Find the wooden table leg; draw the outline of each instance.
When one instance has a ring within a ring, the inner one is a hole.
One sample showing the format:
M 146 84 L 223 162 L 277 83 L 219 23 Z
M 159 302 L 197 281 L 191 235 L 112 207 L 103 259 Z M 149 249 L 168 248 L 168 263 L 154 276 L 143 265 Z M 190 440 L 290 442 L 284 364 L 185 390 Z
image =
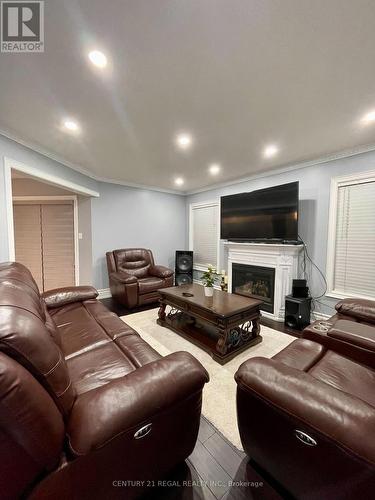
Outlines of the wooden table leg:
M 165 321 L 166 317 L 166 313 L 165 312 L 166 308 L 166 304 L 160 302 L 160 306 L 158 312 L 158 316 L 160 321 Z
M 227 353 L 228 349 L 227 340 L 228 334 L 228 330 L 226 329 L 219 329 L 219 336 L 220 334 L 218 341 L 216 345 L 216 349 L 220 354 L 224 355 Z
M 253 338 L 257 337 L 260 333 L 260 316 L 258 316 L 258 317 L 252 320 L 252 336 Z

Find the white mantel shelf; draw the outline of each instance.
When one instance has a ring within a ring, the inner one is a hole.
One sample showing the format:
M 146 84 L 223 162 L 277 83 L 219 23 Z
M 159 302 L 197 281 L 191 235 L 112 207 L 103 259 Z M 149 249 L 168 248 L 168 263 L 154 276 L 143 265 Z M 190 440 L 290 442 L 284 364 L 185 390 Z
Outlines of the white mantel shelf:
M 280 321 L 284 321 L 285 309 L 285 296 L 291 293 L 292 287 L 292 280 L 298 277 L 298 265 L 299 253 L 303 249 L 303 245 L 263 243 L 233 242 L 224 242 L 226 252 L 228 275 L 228 292 L 232 293 L 232 264 L 234 263 L 264 267 L 275 268 L 274 305 L 274 313 L 262 312 L 264 316 Z
M 297 248 L 299 252 L 303 246 L 304 245 L 300 244 L 290 244 L 272 243 L 268 243 L 246 242 L 237 242 L 225 241 L 222 243 L 226 246 L 241 246 L 262 247 L 267 247 L 288 248 Z

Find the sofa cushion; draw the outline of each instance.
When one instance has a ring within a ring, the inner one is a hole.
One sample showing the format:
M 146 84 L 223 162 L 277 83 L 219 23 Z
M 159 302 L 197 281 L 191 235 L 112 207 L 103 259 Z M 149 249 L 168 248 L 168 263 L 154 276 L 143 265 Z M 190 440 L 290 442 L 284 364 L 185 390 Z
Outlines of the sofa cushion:
M 133 371 L 136 367 L 125 355 L 114 342 L 109 342 L 67 359 L 67 363 L 71 378 L 77 394 L 81 394 L 106 384 L 113 380 L 120 378 Z
M 123 271 L 138 278 L 147 277 L 149 268 L 153 265 L 153 262 L 150 251 L 146 249 L 118 249 L 113 252 L 117 269 L 117 271 Z
M 103 329 L 87 310 L 85 306 L 80 302 L 65 306 L 60 309 L 51 311 L 54 320 L 60 332 L 61 336 L 62 348 L 64 355 L 67 359 L 84 350 L 95 347 L 99 344 L 111 342 L 111 340 Z
M 354 362 L 332 351 L 327 351 L 323 358 L 310 369 L 308 373 L 315 378 L 340 390 L 361 399 L 367 403 L 375 407 L 375 394 L 374 390 L 375 384 L 375 372 L 369 368 Z
M 123 336 L 137 333 L 131 327 L 124 322 L 114 313 L 110 311 L 100 302 L 96 300 L 86 301 L 82 305 L 87 311 L 95 320 L 111 339 L 115 339 Z
M 375 301 L 356 298 L 349 298 L 341 300 L 337 303 L 335 307 L 338 313 L 341 315 L 351 316 L 359 321 L 365 321 L 371 323 L 375 323 Z
M 122 350 L 127 357 L 137 368 L 156 360 L 162 357 L 148 344 L 137 334 L 133 335 L 129 335 L 117 338 L 115 341 L 117 346 Z
M 325 349 L 321 344 L 304 339 L 297 339 L 295 340 L 272 358 L 276 360 L 296 369 L 306 371 L 310 368 L 323 356 Z
M 160 288 L 163 288 L 164 284 L 164 280 L 160 278 L 156 277 L 146 277 L 148 278 L 143 278 L 138 280 L 138 282 L 139 294 L 142 295 L 148 293 L 154 292 Z

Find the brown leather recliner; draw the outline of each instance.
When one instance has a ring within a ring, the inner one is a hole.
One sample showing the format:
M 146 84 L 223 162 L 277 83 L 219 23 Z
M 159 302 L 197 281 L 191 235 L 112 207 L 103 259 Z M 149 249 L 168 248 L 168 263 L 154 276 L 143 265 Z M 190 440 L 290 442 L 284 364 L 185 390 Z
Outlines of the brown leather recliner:
M 185 352 L 174 353 L 163 358 L 133 330 L 96 300 L 97 292 L 91 287 L 74 287 L 49 291 L 40 296 L 37 285 L 26 268 L 18 263 L 7 263 L 0 266 L 0 499 L 12 499 L 22 497 L 63 499 L 132 498 L 190 455 L 195 444 L 199 427 L 202 389 L 209 376 L 197 360 Z
M 309 339 L 322 344 L 328 349 L 332 349 L 341 354 L 366 365 L 375 367 L 375 301 L 353 298 L 349 298 L 339 301 L 335 306 L 337 313 L 326 321 L 316 321 L 305 328 L 302 334 L 303 338 Z
M 271 359 L 253 358 L 242 364 L 236 374 L 238 423 L 242 442 L 247 455 L 276 480 L 284 491 L 301 500 L 306 500 L 367 498 L 375 486 L 375 328 L 369 325 L 375 324 L 375 302 L 348 299 L 337 304 L 338 315 L 330 319 L 332 326 L 325 331 L 314 330 L 311 324 L 305 331 L 302 338 L 296 340 Z
M 107 264 L 111 294 L 116 300 L 130 309 L 140 305 L 157 302 L 159 298 L 157 289 L 173 286 L 173 271 L 167 267 L 155 265 L 151 250 L 139 248 L 132 248 L 130 249 L 119 249 L 106 253 Z

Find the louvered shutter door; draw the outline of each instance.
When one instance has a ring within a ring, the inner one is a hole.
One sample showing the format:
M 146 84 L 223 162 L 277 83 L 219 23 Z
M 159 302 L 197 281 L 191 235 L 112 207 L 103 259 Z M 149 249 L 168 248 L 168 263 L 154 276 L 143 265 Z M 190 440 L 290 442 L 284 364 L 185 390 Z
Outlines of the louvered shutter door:
M 210 205 L 208 206 L 194 207 L 192 212 L 193 214 L 193 240 L 194 262 L 195 265 L 206 267 L 209 263 L 215 267 L 217 266 L 218 227 L 218 205 Z
M 41 232 L 41 216 L 40 205 L 20 205 L 14 204 L 13 208 L 14 220 L 15 255 L 16 261 L 25 265 L 31 272 L 41 291 L 43 291 L 42 251 Z
M 41 204 L 42 222 L 42 238 L 43 258 L 44 280 L 44 290 L 61 287 L 75 285 L 75 263 L 74 240 L 74 222 L 73 203 L 67 204 Z
M 339 187 L 338 195 L 334 275 L 334 289 L 344 294 L 353 295 L 358 295 L 375 298 L 375 182 L 364 183 Z

